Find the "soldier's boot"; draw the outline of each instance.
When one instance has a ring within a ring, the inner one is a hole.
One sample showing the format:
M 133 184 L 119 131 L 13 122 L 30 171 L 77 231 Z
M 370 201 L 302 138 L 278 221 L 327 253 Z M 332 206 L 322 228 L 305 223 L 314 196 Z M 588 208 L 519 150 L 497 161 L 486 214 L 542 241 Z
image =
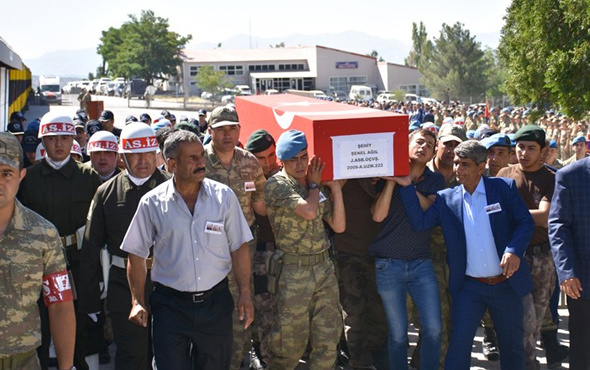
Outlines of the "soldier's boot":
M 560 367 L 562 362 L 568 357 L 569 353 L 569 347 L 559 344 L 557 337 L 557 330 L 550 330 L 546 331 L 541 331 L 541 346 L 545 349 L 546 353 L 547 364 L 548 368 L 552 369 Z
M 482 346 L 482 351 L 485 357 L 489 361 L 498 361 L 500 358 L 498 347 L 498 343 L 495 331 L 493 328 L 484 327 L 484 334 Z

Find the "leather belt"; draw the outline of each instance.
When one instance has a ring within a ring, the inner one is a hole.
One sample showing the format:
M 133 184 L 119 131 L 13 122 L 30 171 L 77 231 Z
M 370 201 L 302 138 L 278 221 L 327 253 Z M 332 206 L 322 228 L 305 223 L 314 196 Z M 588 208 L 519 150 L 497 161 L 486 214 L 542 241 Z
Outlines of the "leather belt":
M 487 285 L 496 285 L 505 281 L 508 279 L 505 275 L 496 275 L 498 276 L 486 277 L 475 277 L 467 276 L 470 278 L 478 281 L 483 283 Z
M 309 266 L 315 265 L 324 261 L 329 258 L 330 254 L 329 248 L 322 252 L 315 254 L 293 254 L 285 253 L 282 258 L 284 264 L 296 264 L 300 265 Z
M 228 279 L 227 277 L 210 289 L 205 291 L 195 292 L 185 292 L 174 289 L 164 285 L 157 282 L 154 282 L 155 289 L 160 291 L 167 295 L 171 295 L 180 299 L 194 303 L 202 303 L 212 297 L 215 293 L 224 289 L 228 287 Z
M 60 237 L 62 245 L 64 248 L 67 247 L 77 244 L 77 238 L 75 232 L 74 234 Z
M 127 265 L 127 258 L 124 258 L 116 255 L 112 255 L 111 258 L 111 264 L 116 267 L 123 269 L 126 269 Z M 151 269 L 153 265 L 153 261 L 152 257 L 150 257 L 146 259 L 146 265 L 147 269 Z

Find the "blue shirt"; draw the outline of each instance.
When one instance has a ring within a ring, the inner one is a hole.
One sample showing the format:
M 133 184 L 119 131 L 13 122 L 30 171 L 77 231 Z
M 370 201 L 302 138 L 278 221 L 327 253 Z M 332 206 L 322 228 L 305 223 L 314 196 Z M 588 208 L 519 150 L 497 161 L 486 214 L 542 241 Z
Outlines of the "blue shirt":
M 469 194 L 461 184 L 463 197 L 463 224 L 465 232 L 467 261 L 466 266 L 466 275 L 474 277 L 490 277 L 502 274 L 502 269 L 499 265 L 500 261 L 486 208 L 487 204 L 486 193 L 483 179 L 480 180 L 473 194 Z

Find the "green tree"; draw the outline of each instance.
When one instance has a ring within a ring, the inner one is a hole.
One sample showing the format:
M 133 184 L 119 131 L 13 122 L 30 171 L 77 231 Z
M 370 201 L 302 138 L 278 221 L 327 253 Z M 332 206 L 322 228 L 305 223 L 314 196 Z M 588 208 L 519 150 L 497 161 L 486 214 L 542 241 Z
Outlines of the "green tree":
M 426 31 L 425 26 L 421 20 L 419 26 L 413 21 L 412 28 L 412 42 L 413 46 L 408 56 L 404 61 L 405 65 L 413 67 L 419 68 L 423 59 L 424 59 L 424 63 L 428 61 L 433 47 L 432 42 L 428 39 L 428 35 Z
M 379 56 L 379 54 L 376 50 L 372 50 L 371 53 L 365 55 L 371 56 L 369 57 L 377 58 L 379 62 L 383 62 L 386 61 L 382 58 L 384 57 Z
M 506 70 L 505 69 L 498 58 L 498 54 L 497 50 L 493 50 L 488 48 L 484 50 L 484 58 L 487 67 L 485 73 L 487 77 L 488 84 L 487 85 L 486 96 L 493 99 L 502 98 L 505 93 Z
M 230 88 L 232 84 L 224 71 L 215 71 L 212 66 L 202 66 L 198 68 L 198 72 L 194 79 L 196 83 L 197 87 L 203 91 L 206 91 L 214 94 L 218 94 L 226 88 Z
M 423 75 L 423 84 L 431 91 L 435 97 L 446 101 L 453 100 L 468 100 L 473 97 L 476 101 L 483 100 L 487 86 L 486 63 L 480 44 L 470 34 L 469 30 L 463 29 L 463 25 L 459 22 L 452 26 L 443 23 L 439 38 L 434 40 L 434 44 L 428 61 L 421 60 L 419 69 Z
M 178 66 L 182 64 L 181 53 L 187 42 L 191 40 L 191 35 L 183 36 L 168 30 L 169 26 L 167 19 L 155 16 L 154 12 L 150 10 L 143 10 L 139 17 L 129 14 L 129 21 L 125 22 L 120 28 L 110 28 L 102 33 L 101 42 L 96 50 L 103 57 L 103 69 L 108 62 L 109 74 L 128 78 L 139 76 L 145 79 L 151 85 L 154 78 L 164 79 L 166 75 L 176 75 Z
M 558 106 L 567 114 L 575 118 L 583 116 L 590 108 L 590 23 L 590 5 L 589 1 L 571 0 L 513 0 L 507 12 L 499 46 L 499 55 L 507 70 L 506 91 L 516 104 L 525 104 L 532 103 L 538 113 L 551 105 Z

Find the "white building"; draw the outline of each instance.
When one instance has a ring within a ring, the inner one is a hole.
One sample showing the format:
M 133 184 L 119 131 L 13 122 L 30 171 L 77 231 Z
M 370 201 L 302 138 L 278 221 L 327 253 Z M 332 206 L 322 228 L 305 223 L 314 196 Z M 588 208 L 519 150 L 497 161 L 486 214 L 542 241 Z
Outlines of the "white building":
M 225 71 L 235 85 L 249 85 L 254 92 L 261 93 L 268 89 L 283 91 L 287 89 L 337 91 L 348 93 L 352 85 L 368 85 L 376 92 L 381 90 L 388 91 L 402 89 L 412 93 L 420 94 L 424 89 L 420 84 L 421 73 L 415 68 L 391 63 L 379 62 L 374 57 L 321 46 L 299 46 L 293 47 L 258 49 L 211 49 L 185 50 L 182 71 L 183 90 L 193 96 L 199 92 L 194 80 L 201 66 L 213 66 L 215 70 Z

